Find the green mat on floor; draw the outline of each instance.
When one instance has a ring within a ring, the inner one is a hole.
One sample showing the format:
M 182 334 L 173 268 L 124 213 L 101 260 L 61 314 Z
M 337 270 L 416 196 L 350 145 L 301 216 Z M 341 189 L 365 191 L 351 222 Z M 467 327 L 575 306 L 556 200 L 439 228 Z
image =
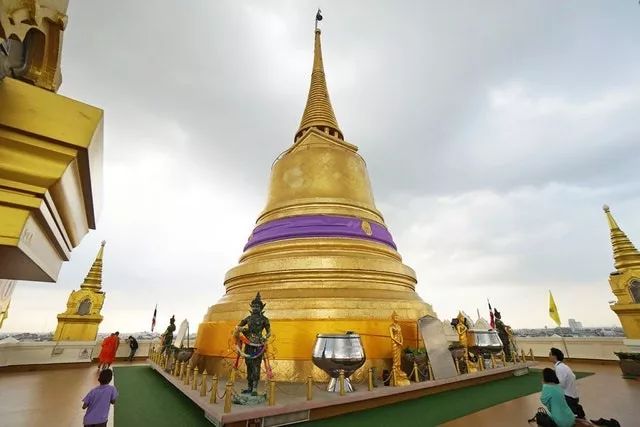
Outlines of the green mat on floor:
M 155 427 L 174 426 L 203 426 L 212 427 L 211 423 L 205 419 L 203 410 L 181 393 L 170 383 L 148 366 L 114 367 L 115 385 L 119 393 L 119 397 L 114 408 L 115 426 L 122 427 L 130 427 L 151 426 Z
M 488 383 L 445 392 L 409 401 L 344 415 L 338 417 L 306 423 L 305 427 L 331 426 L 368 427 L 407 425 L 434 426 L 512 399 L 538 392 L 541 387 L 541 371 L 532 370 L 529 374 L 495 381 Z M 118 389 L 120 396 L 115 407 L 115 427 L 151 426 L 157 427 L 172 426 L 212 426 L 205 418 L 201 409 L 178 391 L 161 376 L 147 366 L 115 367 L 115 384 Z M 592 374 L 577 372 L 576 377 L 581 378 Z

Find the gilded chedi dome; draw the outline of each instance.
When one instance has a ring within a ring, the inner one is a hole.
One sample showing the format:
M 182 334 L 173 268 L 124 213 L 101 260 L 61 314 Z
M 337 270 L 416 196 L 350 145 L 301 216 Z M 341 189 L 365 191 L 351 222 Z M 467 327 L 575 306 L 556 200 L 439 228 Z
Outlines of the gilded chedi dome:
M 408 343 L 417 344 L 416 319 L 434 313 L 415 292 L 416 278 L 414 271 L 402 262 L 392 237 L 375 205 L 365 162 L 354 145 L 344 141 L 329 99 L 322 60 L 320 30 L 316 30 L 313 68 L 307 104 L 292 146 L 276 160 L 272 168 L 267 204 L 247 242 L 238 266 L 228 271 L 224 282 L 226 293 L 216 304 L 210 307 L 199 329 L 196 348 L 208 372 L 220 371 L 220 361 L 231 352 L 229 338 L 237 322 L 245 316 L 251 299 L 259 291 L 267 305 L 265 313 L 271 321 L 276 372 L 292 372 L 293 363 L 301 375 L 311 369 L 311 355 L 316 333 L 338 333 L 352 330 L 361 333 L 369 364 L 380 364 L 391 357 L 387 334 L 392 311 L 397 311 Z

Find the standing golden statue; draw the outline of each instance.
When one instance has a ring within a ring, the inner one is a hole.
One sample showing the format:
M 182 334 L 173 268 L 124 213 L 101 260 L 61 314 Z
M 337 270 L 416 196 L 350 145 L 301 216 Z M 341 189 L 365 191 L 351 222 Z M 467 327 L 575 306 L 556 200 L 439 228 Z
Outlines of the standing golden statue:
M 458 315 L 451 323 L 455 329 L 458 336 L 459 342 L 463 350 L 462 356 L 464 360 L 464 364 L 467 368 L 467 372 L 471 371 L 471 367 L 469 361 L 469 341 L 468 337 L 469 325 L 467 319 L 461 311 Z M 458 367 L 458 362 L 456 359 L 456 363 Z
M 391 382 L 393 386 L 400 386 L 409 385 L 410 382 L 405 372 L 402 371 L 401 366 L 401 360 L 403 348 L 403 340 L 402 331 L 399 323 L 398 322 L 399 317 L 395 310 L 392 314 L 392 320 L 393 322 L 389 327 L 390 336 L 392 341 L 392 359 Z

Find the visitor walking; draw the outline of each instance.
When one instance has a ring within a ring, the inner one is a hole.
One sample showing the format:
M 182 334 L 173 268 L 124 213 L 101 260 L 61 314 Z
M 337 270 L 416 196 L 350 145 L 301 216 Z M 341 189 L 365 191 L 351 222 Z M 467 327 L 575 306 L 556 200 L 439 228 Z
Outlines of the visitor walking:
M 137 352 L 139 346 L 137 341 L 133 336 L 129 336 L 127 340 L 128 340 L 129 345 L 130 349 L 130 354 L 128 358 L 128 362 L 132 362 L 136 352 Z
M 98 371 L 109 368 L 115 359 L 116 353 L 119 346 L 119 332 L 115 332 L 110 335 L 103 340 L 101 347 L 101 351 L 99 355 L 99 360 Z
M 546 408 L 548 413 L 541 407 L 536 415 L 531 421 L 535 421 L 539 426 L 548 427 L 570 427 L 574 426 L 576 417 L 568 405 L 564 397 L 564 392 L 559 384 L 559 380 L 553 369 L 545 368 L 542 373 L 543 375 L 543 382 L 541 395 L 540 399 L 542 403 Z
M 583 408 L 579 403 L 579 396 L 576 384 L 576 379 L 575 375 L 569 366 L 564 363 L 564 353 L 559 349 L 551 347 L 549 355 L 550 360 L 554 363 L 554 367 L 555 373 L 559 380 L 559 386 L 563 389 L 565 398 L 573 413 L 579 418 L 584 419 L 585 417 L 585 413 Z
M 84 427 L 106 427 L 111 403 L 115 404 L 118 394 L 117 389 L 113 386 L 109 384 L 113 377 L 113 373 L 111 369 L 105 369 L 100 372 L 98 379 L 100 385 L 94 388 L 84 397 L 82 409 L 87 409 L 83 421 Z

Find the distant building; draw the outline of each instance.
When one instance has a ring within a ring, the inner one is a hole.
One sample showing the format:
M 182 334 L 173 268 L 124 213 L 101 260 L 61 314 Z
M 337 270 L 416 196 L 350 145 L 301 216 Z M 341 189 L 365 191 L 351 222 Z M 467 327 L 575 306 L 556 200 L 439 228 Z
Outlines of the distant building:
M 569 328 L 570 328 L 572 332 L 583 329 L 583 326 L 581 322 L 577 321 L 574 319 L 568 319 Z

